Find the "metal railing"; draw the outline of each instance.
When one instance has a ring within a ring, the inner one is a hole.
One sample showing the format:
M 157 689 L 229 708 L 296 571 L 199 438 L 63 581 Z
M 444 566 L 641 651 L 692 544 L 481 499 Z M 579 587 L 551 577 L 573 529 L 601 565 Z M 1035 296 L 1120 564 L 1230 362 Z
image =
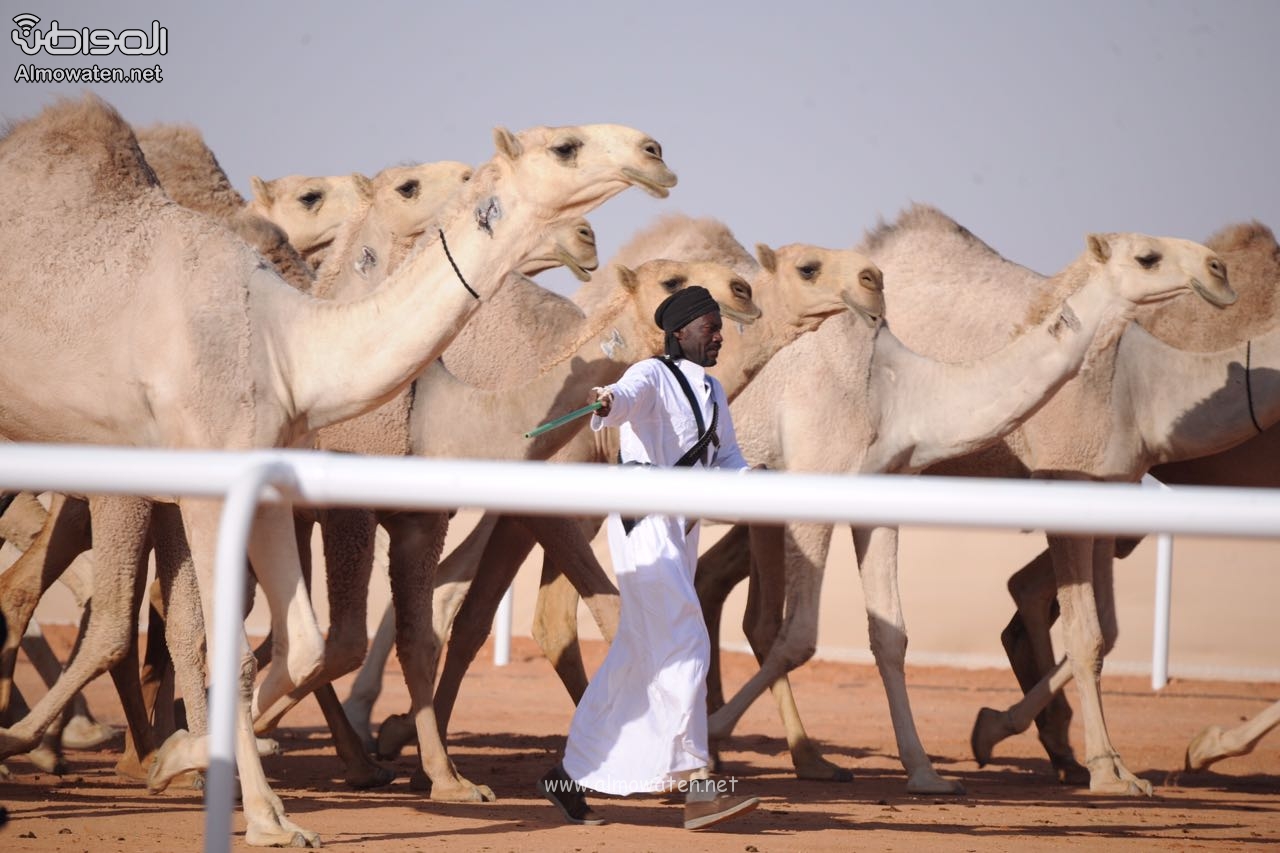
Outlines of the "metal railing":
M 1280 537 L 1280 491 L 1214 487 L 1144 488 L 1135 484 L 872 475 L 850 476 L 780 472 L 751 473 L 549 463 L 464 461 L 360 456 L 301 450 L 232 452 L 159 450 L 61 445 L 0 444 L 0 490 L 54 491 L 75 494 L 125 494 L 168 499 L 178 496 L 226 498 L 218 535 L 210 700 L 209 771 L 206 782 L 206 851 L 228 851 L 233 802 L 235 718 L 245 559 L 249 531 L 257 503 L 287 500 L 300 504 L 425 509 L 469 508 L 524 513 L 583 515 L 664 513 L 739 521 L 785 521 L 1051 530 L 1059 533 L 1200 535 L 1259 538 Z

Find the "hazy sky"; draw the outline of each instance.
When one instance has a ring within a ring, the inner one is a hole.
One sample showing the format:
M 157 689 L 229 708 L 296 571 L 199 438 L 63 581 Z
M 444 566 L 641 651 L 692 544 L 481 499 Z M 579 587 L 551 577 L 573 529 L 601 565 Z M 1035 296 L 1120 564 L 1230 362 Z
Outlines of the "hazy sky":
M 1130 230 L 1202 240 L 1228 223 L 1255 218 L 1280 229 L 1279 3 L 1273 0 L 1026 2 L 677 2 L 542 4 L 493 0 L 483 3 L 222 2 L 197 4 L 0 2 L 5 27 L 25 11 L 66 28 L 149 29 L 154 19 L 168 30 L 168 54 L 154 57 L 26 55 L 8 38 L 0 46 L 0 113 L 9 120 L 33 115 L 59 95 L 94 89 L 136 124 L 188 122 L 198 126 L 237 188 L 247 196 L 252 175 L 372 173 L 396 163 L 449 159 L 478 163 L 492 155 L 491 128 L 615 121 L 640 128 L 659 140 L 681 183 L 664 202 L 631 189 L 591 215 L 605 261 L 636 231 L 667 210 L 720 218 L 748 248 L 758 242 L 852 246 L 866 230 L 916 200 L 940 207 L 1008 257 L 1048 274 L 1078 256 L 1088 231 Z M 94 63 L 104 66 L 161 67 L 163 82 L 83 85 L 14 82 L 19 65 L 64 68 Z

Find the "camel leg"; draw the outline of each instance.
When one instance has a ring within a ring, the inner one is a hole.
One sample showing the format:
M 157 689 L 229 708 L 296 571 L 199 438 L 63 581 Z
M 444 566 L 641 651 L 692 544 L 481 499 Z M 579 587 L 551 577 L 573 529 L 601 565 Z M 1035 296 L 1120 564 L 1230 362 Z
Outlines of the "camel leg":
M 319 682 L 315 689 L 316 698 L 333 736 L 336 751 L 345 768 L 345 783 L 359 790 L 388 785 L 394 778 L 394 772 L 373 761 L 359 736 L 341 709 L 341 704 L 332 685 L 332 680 L 357 668 L 363 660 L 367 643 L 367 608 L 369 580 L 372 572 L 377 516 L 373 511 L 362 509 L 327 509 L 321 515 L 327 573 L 326 577 L 330 608 L 330 628 L 325 648 L 323 669 L 311 683 Z
M 1114 613 L 1099 611 L 1096 584 L 1105 590 L 1109 585 L 1114 546 L 1111 540 L 1094 540 L 1090 538 L 1052 536 L 1049 543 L 1053 555 L 1068 658 L 1080 697 L 1085 730 L 1086 763 L 1091 773 L 1090 791 L 1132 795 L 1153 793 L 1150 783 L 1140 779 L 1125 768 L 1109 738 L 1103 712 L 1100 685 L 1101 668 L 1107 642 L 1108 622 L 1114 623 Z
M 764 576 L 782 566 L 785 588 L 784 614 L 771 644 L 761 646 L 767 649 L 759 670 L 723 707 L 710 715 L 708 726 L 709 739 L 713 744 L 726 739 L 752 702 L 777 680 L 812 657 L 816 647 L 818 606 L 822 579 L 832 528 L 826 524 L 787 524 L 783 529 L 781 548 L 779 552 L 777 527 L 752 526 L 751 545 L 753 568 Z M 776 618 L 777 607 L 761 604 L 756 624 L 748 630 L 762 644 L 767 643 L 768 620 Z M 783 554 L 781 564 L 772 563 L 771 555 Z
M 433 800 L 478 802 L 495 800 L 494 792 L 487 786 L 474 784 L 458 774 L 443 745 L 434 711 L 433 697 L 437 662 L 436 636 L 431 621 L 434 580 L 448 525 L 446 513 L 403 513 L 391 529 L 389 571 L 396 614 L 396 633 L 397 649 L 412 702 L 412 715 L 418 737 L 421 767 L 411 779 L 411 787 L 422 788 L 429 783 Z
M 268 602 L 271 615 L 272 661 L 255 690 L 252 717 L 258 721 L 275 721 L 309 690 L 299 690 L 320 673 L 323 664 L 324 640 L 317 623 L 302 573 L 294 526 L 292 510 L 284 505 L 260 505 L 250 538 L 250 561 Z M 202 593 L 206 587 L 202 571 Z
M 6 619 L 8 628 L 0 654 L 0 713 L 7 709 L 18 647 L 40 598 L 76 557 L 91 547 L 88 505 L 82 500 L 54 494 L 46 523 L 32 544 L 0 577 L 0 608 Z
M 750 580 L 744 616 L 743 628 L 757 661 L 763 663 L 777 640 L 786 607 L 786 577 L 776 568 L 784 565 L 784 531 L 782 527 L 760 525 L 752 529 L 749 538 L 748 568 Z M 769 685 L 783 725 L 797 778 L 827 781 L 852 781 L 852 773 L 826 760 L 805 731 L 788 677 L 785 672 Z
M 854 528 L 854 537 L 868 619 L 870 645 L 887 697 L 901 761 L 908 774 L 908 791 L 914 793 L 943 794 L 965 794 L 963 786 L 938 774 L 920 741 L 910 705 L 905 676 L 905 657 L 908 641 L 898 585 L 897 557 L 898 551 L 898 528 L 894 527 Z
M 461 664 L 456 676 L 459 681 L 487 635 L 488 628 L 476 626 L 471 632 L 466 625 L 459 625 L 459 635 L 450 634 L 459 610 L 467 598 L 479 567 L 485 561 L 490 539 L 504 517 L 496 513 L 485 513 L 460 544 L 438 566 L 432 594 L 432 629 L 436 649 L 449 649 L 451 656 L 456 643 L 459 652 L 455 660 Z M 376 750 L 381 759 L 395 758 L 406 745 L 416 740 L 416 723 L 411 709 L 408 713 L 391 715 L 383 723 L 378 732 Z M 415 520 L 393 517 L 383 521 L 389 532 L 399 525 L 410 525 L 401 532 L 407 542 L 416 536 L 412 528 Z M 445 686 L 444 693 L 448 698 L 450 712 L 456 695 L 457 683 Z M 516 563 L 517 568 L 532 547 L 532 539 L 528 538 Z M 523 526 L 511 526 L 503 538 L 511 537 L 510 530 L 524 530 Z M 446 724 L 440 724 L 441 738 L 447 729 Z M 476 633 L 483 630 L 487 632 L 476 640 Z M 503 566 L 509 558 L 502 551 Z
M 1045 550 L 1010 578 L 1008 588 L 1016 606 L 1016 612 L 1002 633 L 1001 641 L 1023 692 L 1029 691 L 1054 667 L 1055 659 L 1049 632 L 1060 611 L 1057 600 L 1050 551 Z M 1072 712 L 1065 693 L 1055 693 L 1049 705 L 1035 718 L 1039 738 L 1061 783 L 1084 786 L 1089 780 L 1088 771 L 1076 759 L 1069 740 L 1069 731 Z
M 9 541 L 20 551 L 24 552 L 30 548 L 47 521 L 48 513 L 34 494 L 23 492 L 12 496 L 12 501 L 0 516 L 0 542 Z
M 711 651 L 707 682 L 708 713 L 713 713 L 725 704 L 719 663 L 720 651 L 720 629 L 725 601 L 736 585 L 750 576 L 749 527 L 739 524 L 732 527 L 719 541 L 700 556 L 695 576 L 695 587 L 701 604 L 711 643 Z
M 1188 771 L 1204 770 L 1219 760 L 1249 753 L 1263 737 L 1280 723 L 1280 702 L 1276 702 L 1242 724 L 1229 730 L 1217 725 L 1209 726 L 1197 734 L 1186 748 L 1185 767 Z
M 494 526 L 475 581 L 471 585 L 449 628 L 444 629 L 448 636 L 445 659 L 434 699 L 435 709 L 442 738 L 447 734 L 448 724 L 458 693 L 462 678 L 489 635 L 494 615 L 505 591 L 510 585 L 535 541 L 531 530 L 518 519 L 504 515 Z M 576 704 L 581 695 L 573 693 L 574 686 L 565 680 L 565 674 L 557 669 Z M 582 674 L 581 689 L 585 691 L 586 675 Z M 380 748 L 389 748 L 391 744 L 380 744 Z M 454 557 L 452 553 L 446 563 Z
M 85 750 L 94 749 L 112 740 L 117 733 L 114 727 L 100 723 L 94 718 L 82 693 L 77 693 L 68 708 L 65 722 L 61 728 L 59 748 Z M 62 665 L 44 636 L 37 622 L 32 618 L 21 642 L 21 648 L 48 688 L 55 684 L 63 669 Z M 87 623 L 87 615 L 82 612 L 81 632 Z
M 306 596 L 297 560 L 291 508 L 285 504 L 260 506 L 250 535 L 249 555 L 268 598 L 277 634 L 286 637 L 287 648 L 278 649 L 272 669 L 288 670 L 275 683 L 295 677 L 299 682 L 319 668 L 323 644 Z M 253 720 L 255 663 L 245 631 L 239 630 L 241 661 L 235 750 L 243 810 L 247 823 L 246 842 L 254 846 L 320 846 L 320 837 L 290 821 L 278 796 L 272 791 L 263 770 Z M 203 618 L 207 633 L 213 624 L 213 574 L 221 503 L 216 501 L 185 499 L 180 504 L 182 518 L 199 582 Z M 208 737 L 178 730 L 160 747 L 147 784 L 152 791 L 163 790 L 178 774 L 208 768 Z M 206 636 L 206 647 L 211 647 L 211 637 Z M 292 550 L 293 562 L 287 559 Z
M 347 698 L 342 704 L 342 710 L 359 737 L 366 751 L 373 752 L 378 748 L 373 734 L 371 720 L 373 707 L 380 694 L 386 665 L 394 645 L 394 607 L 388 600 L 364 661 L 357 674 Z
M 127 655 L 136 627 L 135 620 L 141 593 L 139 574 L 145 575 L 145 549 L 147 524 L 151 510 L 150 502 L 130 497 L 95 497 L 90 500 L 97 533 L 93 607 L 78 650 L 54 686 L 21 721 L 6 731 L 0 731 L 0 758 L 30 750 L 47 728 L 89 680 L 117 664 Z
M 522 520 L 533 531 L 544 551 L 544 564 L 534 622 L 534 636 L 543 652 L 551 661 L 572 695 L 579 698 L 585 689 L 586 679 L 578 645 L 577 624 L 578 603 L 580 599 L 586 604 L 604 638 L 610 642 L 616 633 L 620 607 L 617 589 L 597 560 L 590 546 L 590 540 L 600 526 L 600 519 L 581 520 L 544 517 L 527 517 Z

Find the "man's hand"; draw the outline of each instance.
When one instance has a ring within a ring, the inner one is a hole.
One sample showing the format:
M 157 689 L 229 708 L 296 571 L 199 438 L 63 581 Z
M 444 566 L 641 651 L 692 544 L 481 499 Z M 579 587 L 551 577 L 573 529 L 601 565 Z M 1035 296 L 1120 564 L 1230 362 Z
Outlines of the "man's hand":
M 612 391 L 605 387 L 596 387 L 592 389 L 591 403 L 598 402 L 602 404 L 600 408 L 597 412 L 597 415 L 602 417 L 606 416 L 610 413 L 613 400 L 613 396 Z

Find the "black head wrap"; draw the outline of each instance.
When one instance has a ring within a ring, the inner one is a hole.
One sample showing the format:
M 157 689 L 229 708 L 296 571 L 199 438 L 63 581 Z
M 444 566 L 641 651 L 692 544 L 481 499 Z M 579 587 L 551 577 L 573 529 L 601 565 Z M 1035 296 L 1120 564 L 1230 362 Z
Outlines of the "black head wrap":
M 693 285 L 678 291 L 665 299 L 655 311 L 654 320 L 657 326 L 665 332 L 665 350 L 667 355 L 673 358 L 684 357 L 674 333 L 698 318 L 713 311 L 719 311 L 719 305 L 707 289 L 701 286 Z

